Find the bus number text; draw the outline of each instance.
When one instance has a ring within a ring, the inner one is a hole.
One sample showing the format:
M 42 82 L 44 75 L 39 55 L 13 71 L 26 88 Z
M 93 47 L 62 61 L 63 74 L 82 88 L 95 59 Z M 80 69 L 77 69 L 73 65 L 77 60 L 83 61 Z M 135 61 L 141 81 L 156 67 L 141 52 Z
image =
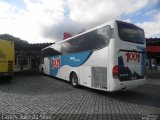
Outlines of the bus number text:
M 54 68 L 58 68 L 59 70 L 60 66 L 60 58 L 52 58 L 51 62 L 52 68 L 53 69 Z
M 140 53 L 131 52 L 127 52 L 126 54 L 127 60 L 127 62 L 132 61 L 137 61 L 139 64 L 140 58 Z

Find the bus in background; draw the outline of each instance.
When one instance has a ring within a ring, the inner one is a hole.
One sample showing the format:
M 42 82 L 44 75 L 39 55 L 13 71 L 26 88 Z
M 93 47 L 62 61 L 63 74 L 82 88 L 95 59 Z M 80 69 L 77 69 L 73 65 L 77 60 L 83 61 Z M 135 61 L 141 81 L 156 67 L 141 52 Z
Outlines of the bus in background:
M 74 87 L 78 87 L 80 85 L 95 89 L 107 91 L 114 91 L 131 89 L 144 84 L 146 80 L 146 72 L 145 67 L 146 51 L 145 53 L 146 46 L 144 33 L 143 29 L 142 29 L 135 25 L 128 23 L 116 20 L 117 21 L 112 21 L 104 24 L 92 29 L 62 41 L 58 43 L 42 49 L 42 65 L 41 71 L 46 74 L 52 76 L 66 80 L 71 82 Z
M 13 70 L 14 66 L 14 43 L 10 41 L 2 40 L 0 38 L 0 78 L 3 77 L 12 78 L 14 69 Z

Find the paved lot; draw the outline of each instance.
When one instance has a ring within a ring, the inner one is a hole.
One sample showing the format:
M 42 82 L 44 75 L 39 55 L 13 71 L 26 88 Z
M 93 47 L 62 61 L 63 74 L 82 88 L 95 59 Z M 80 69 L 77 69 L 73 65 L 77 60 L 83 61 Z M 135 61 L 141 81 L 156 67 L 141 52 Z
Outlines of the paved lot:
M 87 119 L 85 120 L 92 119 L 116 119 L 120 120 L 129 119 L 140 119 L 148 117 L 157 117 L 158 114 L 160 114 L 160 79 L 150 79 L 146 85 L 131 91 L 123 92 L 110 93 L 106 92 L 93 90 L 83 87 L 79 89 L 74 88 L 67 82 L 61 81 L 48 76 L 34 75 L 16 75 L 11 82 L 0 82 L 0 113 L 3 114 L 1 119 L 8 116 L 5 114 L 30 114 L 34 115 L 45 114 L 49 114 L 47 119 L 70 119 L 68 120 L 75 119 Z M 52 116 L 49 115 L 52 114 Z

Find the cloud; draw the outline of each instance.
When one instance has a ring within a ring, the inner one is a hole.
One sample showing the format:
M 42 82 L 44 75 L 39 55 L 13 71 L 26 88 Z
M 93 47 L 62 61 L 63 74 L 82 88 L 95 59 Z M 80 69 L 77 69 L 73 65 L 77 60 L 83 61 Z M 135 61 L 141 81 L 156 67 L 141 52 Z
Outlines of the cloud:
M 128 0 L 130 1 L 122 0 L 115 1 L 111 0 L 99 0 L 101 1 L 93 0 L 84 0 L 86 1 L 78 0 L 23 0 L 24 4 L 25 4 L 25 8 L 18 8 L 12 4 L 8 3 L 4 0 L 0 0 L 0 34 L 7 33 L 28 41 L 28 42 L 32 43 L 45 42 L 51 42 L 58 41 L 62 40 L 64 32 L 70 32 L 74 34 L 78 33 L 83 29 L 89 29 L 103 23 L 113 19 L 120 19 L 122 15 L 128 15 L 133 13 L 145 7 L 151 0 Z M 159 24 L 160 23 L 151 23 L 145 22 L 142 24 L 137 23 L 144 28 L 148 28 L 147 24 L 151 26 Z M 153 35 L 158 34 L 158 30 L 154 33 L 147 29 L 146 32 L 149 36 Z M 156 16 L 157 21 L 160 19 L 160 14 Z M 129 17 L 126 21 L 132 21 Z M 158 0 L 154 0 L 154 5 Z
M 144 29 L 146 37 L 148 38 L 153 37 L 160 37 L 160 29 L 159 31 L 160 26 L 160 22 L 156 21 L 157 22 L 145 22 L 141 24 L 137 24 Z
M 158 0 L 150 0 L 151 3 L 156 4 L 160 1 Z
M 160 22 L 160 12 L 156 15 L 155 19 Z
M 74 0 L 66 0 L 63 5 L 64 7 L 64 11 L 66 7 L 68 11 L 68 14 L 64 14 L 64 18 L 59 22 L 55 24 L 53 24 L 47 27 L 48 26 L 43 27 L 42 31 L 42 35 L 47 38 L 53 38 L 56 40 L 61 40 L 63 37 L 63 33 L 65 32 L 78 33 L 83 29 L 89 29 L 105 22 L 110 20 L 118 18 L 123 14 L 128 14 L 136 11 L 140 9 L 147 4 L 147 0 L 138 1 L 132 0 L 131 2 L 127 2 L 124 0 L 122 0 L 115 2 L 111 0 L 103 0 L 99 1 L 95 0 L 88 0 L 84 1 Z M 134 2 L 134 6 L 133 4 Z
M 153 21 L 140 23 L 137 23 L 137 25 L 143 28 L 145 32 L 145 34 L 147 38 L 154 37 L 160 37 L 160 12 L 158 12 L 155 17 Z
M 42 33 L 43 37 L 52 39 L 53 38 L 58 41 L 62 40 L 63 38 L 63 33 L 65 32 L 69 32 L 74 35 L 75 34 L 81 30 L 79 29 L 84 27 L 80 25 L 76 22 L 74 21 L 72 21 L 72 20 L 68 18 L 64 18 L 63 21 L 60 22 L 56 24 L 52 24 L 51 26 L 43 26 L 42 31 Z
M 4 4 L 3 6 L 0 10 L 4 11 L 4 13 L 6 14 L 2 16 L 0 13 L 0 23 L 1 27 L 0 29 L 0 33 L 8 33 L 21 38 L 22 39 L 29 41 L 30 43 L 39 42 L 53 42 L 53 37 L 52 39 L 44 38 L 42 34 L 43 28 L 46 28 L 52 26 L 53 24 L 57 24 L 63 20 L 64 16 L 63 12 L 64 12 L 63 8 L 63 4 L 62 0 L 55 1 L 45 0 L 37 1 L 39 0 L 24 0 L 25 6 L 26 4 L 26 9 L 21 9 L 17 11 L 18 10 L 11 10 L 16 7 L 12 5 L 3 1 L 0 1 L 0 6 L 2 2 Z M 5 7 L 5 6 L 9 6 L 6 8 Z M 4 10 L 2 8 L 5 8 Z
M 87 0 L 83 1 L 77 0 L 68 0 L 67 2 L 70 9 L 70 15 L 71 20 L 79 22 L 79 24 L 83 24 L 84 26 L 91 27 L 98 25 L 110 20 L 119 18 L 121 15 L 125 14 L 129 14 L 134 12 L 140 9 L 146 5 L 148 1 L 146 0 L 140 0 L 142 1 L 136 0 L 129 0 L 131 1 L 121 0 L 116 1 L 110 0 L 103 0 L 99 1 L 95 0 Z

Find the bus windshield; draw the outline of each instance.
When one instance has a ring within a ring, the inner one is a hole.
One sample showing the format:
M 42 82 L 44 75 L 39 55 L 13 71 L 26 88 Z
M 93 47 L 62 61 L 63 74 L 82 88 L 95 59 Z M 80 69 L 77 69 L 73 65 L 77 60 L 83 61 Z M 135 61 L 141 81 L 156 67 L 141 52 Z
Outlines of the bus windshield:
M 140 28 L 132 24 L 127 23 L 123 22 L 117 21 L 118 29 L 118 31 L 120 39 L 128 42 L 132 42 L 135 43 L 144 44 L 145 40 L 144 33 L 143 29 Z

